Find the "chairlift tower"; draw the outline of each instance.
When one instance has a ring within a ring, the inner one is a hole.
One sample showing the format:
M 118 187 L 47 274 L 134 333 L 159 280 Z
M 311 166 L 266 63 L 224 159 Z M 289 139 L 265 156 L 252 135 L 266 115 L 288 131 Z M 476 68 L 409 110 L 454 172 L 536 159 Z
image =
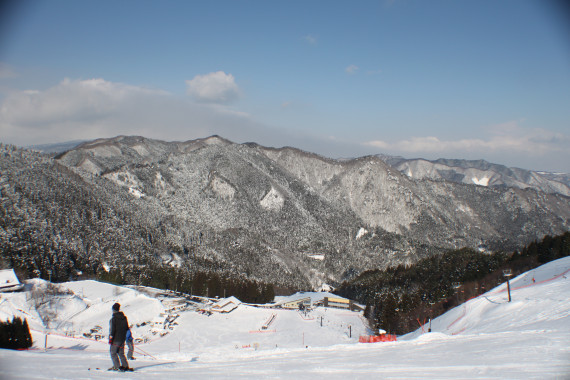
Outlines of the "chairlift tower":
M 513 274 L 511 269 L 504 269 L 503 272 L 503 276 L 507 278 L 507 282 L 508 298 L 508 302 L 512 302 L 511 301 L 510 284 L 509 279 Z

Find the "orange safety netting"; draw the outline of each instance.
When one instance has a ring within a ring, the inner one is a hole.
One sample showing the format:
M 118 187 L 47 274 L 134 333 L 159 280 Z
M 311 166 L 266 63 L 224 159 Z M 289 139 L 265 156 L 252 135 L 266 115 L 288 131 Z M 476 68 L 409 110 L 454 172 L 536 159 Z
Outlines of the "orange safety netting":
M 397 340 L 396 335 L 390 334 L 382 334 L 380 335 L 361 335 L 359 338 L 359 342 L 362 343 L 367 343 L 386 342 L 395 341 Z

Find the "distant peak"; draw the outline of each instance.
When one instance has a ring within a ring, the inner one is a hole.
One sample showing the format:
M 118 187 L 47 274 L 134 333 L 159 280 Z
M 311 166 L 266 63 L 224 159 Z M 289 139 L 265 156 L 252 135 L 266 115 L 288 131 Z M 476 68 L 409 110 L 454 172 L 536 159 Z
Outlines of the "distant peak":
M 205 143 L 211 145 L 228 145 L 233 144 L 232 142 L 219 136 L 220 135 L 212 135 L 201 140 Z

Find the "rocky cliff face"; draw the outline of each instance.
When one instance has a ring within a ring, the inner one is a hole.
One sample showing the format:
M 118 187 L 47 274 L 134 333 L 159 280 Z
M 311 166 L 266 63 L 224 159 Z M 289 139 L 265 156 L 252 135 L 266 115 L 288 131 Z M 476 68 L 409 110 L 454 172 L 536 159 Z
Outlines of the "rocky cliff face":
M 274 149 L 252 144 L 236 144 L 214 136 L 209 138 L 185 142 L 165 142 L 136 137 L 120 137 L 89 142 L 58 156 L 53 163 L 77 173 L 68 181 L 77 181 L 108 207 L 129 210 L 129 219 L 143 230 L 134 241 L 159 261 L 189 269 L 204 268 L 277 283 L 319 287 L 323 282 L 336 283 L 367 269 L 414 261 L 421 257 L 464 246 L 485 249 L 512 249 L 547 234 L 558 234 L 568 230 L 570 221 L 570 203 L 568 197 L 529 189 L 484 187 L 443 180 L 413 179 L 376 157 L 365 157 L 352 160 L 336 161 L 291 148 Z M 41 171 L 31 181 L 43 182 Z M 28 155 L 27 164 L 41 156 Z M 6 176 L 7 181 L 18 182 L 15 176 Z M 109 233 L 125 234 L 119 230 Z

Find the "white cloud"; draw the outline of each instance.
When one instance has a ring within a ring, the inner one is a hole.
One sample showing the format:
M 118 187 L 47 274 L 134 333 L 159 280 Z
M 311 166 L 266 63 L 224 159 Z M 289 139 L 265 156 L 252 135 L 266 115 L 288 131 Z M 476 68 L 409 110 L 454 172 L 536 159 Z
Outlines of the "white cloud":
M 162 139 L 187 139 L 203 137 L 214 134 L 219 134 L 227 138 L 240 140 L 238 132 L 258 127 L 247 114 L 224 105 L 194 103 L 185 98 L 173 96 L 167 92 L 107 81 L 102 79 L 74 80 L 66 79 L 56 85 L 43 90 L 11 91 L 0 103 L 0 141 L 19 145 L 87 139 L 120 135 L 142 135 L 148 137 Z
M 191 80 L 186 80 L 187 88 L 187 93 L 195 98 L 196 100 L 201 102 L 226 104 L 237 99 L 240 93 L 239 89 L 232 74 L 227 74 L 223 71 L 219 71 L 203 75 L 197 75 Z
M 352 64 L 345 68 L 345 71 L 346 73 L 351 75 L 356 73 L 359 69 L 359 67 L 353 64 Z
M 570 160 L 570 139 L 568 135 L 537 128 L 524 128 L 522 119 L 482 128 L 477 138 L 449 139 L 433 136 L 410 137 L 398 140 L 378 140 L 360 144 L 353 144 L 341 137 L 337 138 L 310 134 L 310 128 L 288 129 L 272 128 L 255 121 L 253 117 L 233 107 L 218 103 L 195 102 L 183 96 L 176 96 L 163 91 L 98 79 L 78 80 L 67 79 L 49 88 L 23 91 L 10 89 L 0 100 L 0 142 L 25 145 L 128 135 L 136 135 L 165 140 L 188 140 L 217 134 L 236 142 L 253 141 L 263 145 L 276 146 L 289 145 L 331 157 L 354 157 L 365 154 L 382 153 L 420 156 L 426 158 L 439 158 L 434 156 L 456 158 L 484 158 L 491 162 L 508 163 L 512 166 L 563 171 L 567 171 Z M 292 112 L 304 104 L 293 102 L 283 102 L 282 107 Z
M 44 91 L 30 90 L 11 93 L 0 107 L 0 119 L 2 123 L 32 128 L 55 124 L 60 124 L 83 120 L 96 120 L 110 116 L 122 104 L 141 96 L 158 95 L 166 93 L 118 83 L 113 83 L 101 79 L 75 80 L 65 79 L 59 84 Z
M 378 140 L 365 142 L 363 145 L 401 153 L 426 154 L 434 153 L 445 154 L 476 153 L 506 153 L 525 154 L 534 156 L 566 151 L 570 141 L 570 136 L 565 135 L 538 128 L 525 128 L 520 126 L 518 121 L 511 121 L 504 123 L 483 128 L 488 131 L 484 138 L 449 140 L 443 140 L 435 136 L 413 137 L 393 142 Z
M 0 142 L 23 146 L 37 144 L 112 137 L 119 135 L 138 135 L 167 141 L 178 140 L 183 141 L 217 134 L 235 142 L 253 141 L 266 146 L 292 146 L 333 157 L 352 154 L 351 147 L 346 148 L 345 141 L 337 142 L 311 134 L 307 130 L 281 129 L 257 122 L 249 114 L 223 104 L 194 102 L 186 97 L 172 95 L 166 92 L 99 79 L 77 80 L 67 79 L 47 89 L 25 91 L 12 89 L 6 97 L 0 99 Z M 297 102 L 285 102 L 284 107 L 299 107 Z

